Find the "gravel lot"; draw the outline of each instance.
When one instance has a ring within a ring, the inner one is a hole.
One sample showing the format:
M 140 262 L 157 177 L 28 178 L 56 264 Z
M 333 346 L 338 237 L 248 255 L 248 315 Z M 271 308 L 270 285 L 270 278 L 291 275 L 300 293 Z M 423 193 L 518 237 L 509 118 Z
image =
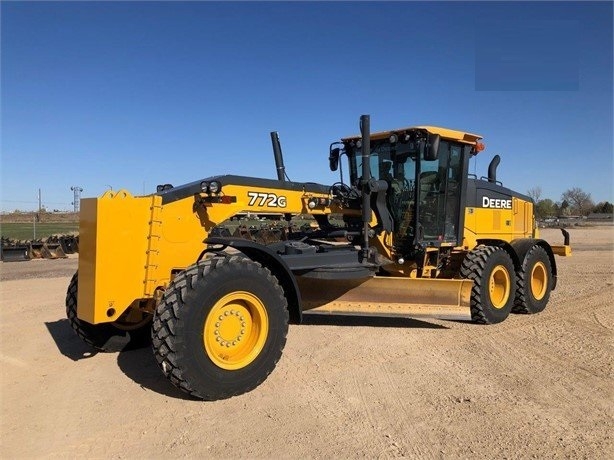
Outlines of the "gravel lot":
M 283 356 L 276 370 L 261 386 L 248 394 L 222 401 L 203 402 L 187 399 L 162 377 L 149 348 L 112 354 L 94 353 L 74 335 L 64 316 L 65 290 L 77 266 L 78 258 L 0 264 L 0 314 L 1 410 L 0 457 L 99 457 L 110 458 L 243 457 L 338 458 L 348 457 L 479 458 L 611 458 L 613 418 L 612 342 L 614 285 L 614 227 L 570 228 L 573 257 L 557 259 L 560 281 L 545 312 L 535 316 L 513 315 L 500 325 L 482 326 L 462 322 L 311 317 L 301 326 L 291 326 Z M 558 231 L 547 229 L 541 235 L 554 245 L 563 241 Z

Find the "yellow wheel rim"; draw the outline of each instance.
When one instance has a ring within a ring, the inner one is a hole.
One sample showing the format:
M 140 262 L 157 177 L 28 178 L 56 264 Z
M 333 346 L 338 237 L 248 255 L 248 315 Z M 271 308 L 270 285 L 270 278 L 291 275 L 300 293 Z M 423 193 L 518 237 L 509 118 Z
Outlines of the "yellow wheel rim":
M 533 267 L 531 271 L 530 284 L 531 293 L 536 300 L 541 300 L 545 295 L 547 290 L 548 276 L 546 267 L 544 263 L 539 260 Z
M 260 299 L 249 292 L 238 291 L 227 295 L 218 300 L 209 313 L 204 323 L 204 345 L 207 354 L 214 364 L 223 369 L 232 370 L 241 369 L 253 362 L 262 350 L 266 341 L 269 326 L 266 308 Z
M 493 270 L 490 276 L 489 283 L 489 293 L 491 302 L 494 308 L 499 309 L 503 308 L 506 304 L 510 296 L 511 286 L 510 277 L 507 269 L 502 265 L 497 265 Z

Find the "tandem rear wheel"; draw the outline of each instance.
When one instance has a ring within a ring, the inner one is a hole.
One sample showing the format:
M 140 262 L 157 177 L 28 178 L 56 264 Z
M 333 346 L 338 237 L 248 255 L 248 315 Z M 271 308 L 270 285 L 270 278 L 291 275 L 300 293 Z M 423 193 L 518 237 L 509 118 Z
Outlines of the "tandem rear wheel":
M 505 321 L 512 309 L 514 303 L 516 288 L 516 276 L 513 262 L 510 256 L 504 249 L 494 246 L 479 246 L 467 254 L 461 266 L 461 276 L 474 282 L 471 294 L 471 314 L 473 321 L 485 324 L 493 324 Z
M 517 272 L 517 285 L 515 302 L 512 312 L 517 313 L 534 314 L 544 310 L 548 302 L 553 284 L 554 278 L 552 264 L 548 255 L 545 249 L 538 245 L 534 245 L 526 254 L 520 268 Z
M 222 399 L 248 392 L 262 383 L 275 367 L 281 356 L 288 330 L 288 309 L 284 293 L 277 280 L 268 270 L 255 262 L 242 256 L 216 257 L 202 261 L 188 268 L 177 276 L 166 290 L 156 309 L 152 330 L 152 343 L 155 357 L 163 372 L 177 388 L 199 399 L 210 400 Z

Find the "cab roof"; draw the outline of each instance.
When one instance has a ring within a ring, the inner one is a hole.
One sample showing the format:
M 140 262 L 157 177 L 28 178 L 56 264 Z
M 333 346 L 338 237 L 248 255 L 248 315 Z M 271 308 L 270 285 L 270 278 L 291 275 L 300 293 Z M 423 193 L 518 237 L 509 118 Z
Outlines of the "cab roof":
M 429 126 L 412 126 L 414 127 L 409 127 L 386 131 L 375 132 L 370 134 L 371 139 L 377 140 L 390 137 L 390 135 L 403 133 L 407 131 L 418 130 L 424 130 L 431 134 L 439 134 L 442 138 L 456 141 L 472 145 L 475 145 L 483 137 L 479 135 L 456 130 L 441 127 Z M 360 139 L 360 135 L 342 138 L 343 142 Z

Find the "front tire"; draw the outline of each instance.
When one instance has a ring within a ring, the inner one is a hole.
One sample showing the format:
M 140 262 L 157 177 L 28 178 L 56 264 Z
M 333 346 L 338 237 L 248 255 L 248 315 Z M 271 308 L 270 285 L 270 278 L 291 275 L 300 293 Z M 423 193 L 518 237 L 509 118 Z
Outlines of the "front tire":
M 150 333 L 151 315 L 139 314 L 142 315 L 138 322 L 131 323 L 119 321 L 113 323 L 91 324 L 81 320 L 77 316 L 78 271 L 73 276 L 70 282 L 67 290 L 66 303 L 66 314 L 70 325 L 77 335 L 86 343 L 99 351 L 108 352 L 118 352 L 127 349 L 133 349 L 147 346 L 150 342 Z
M 553 277 L 551 261 L 543 247 L 536 245 L 529 250 L 524 259 L 521 268 L 517 274 L 517 287 L 515 303 L 513 310 L 516 313 L 533 314 L 538 313 L 544 310 L 548 302 L 553 283 Z
M 495 324 L 503 321 L 508 317 L 514 303 L 516 280 L 514 266 L 510 256 L 504 249 L 494 246 L 480 246 L 466 255 L 461 267 L 461 274 L 463 278 L 471 279 L 474 283 L 471 293 L 471 313 L 473 321 L 485 324 Z
M 163 372 L 177 388 L 197 398 L 207 400 L 218 400 L 248 392 L 262 383 L 275 367 L 282 353 L 288 329 L 288 309 L 284 293 L 277 280 L 265 267 L 242 256 L 227 256 L 208 259 L 191 266 L 177 276 L 169 286 L 157 307 L 152 330 L 152 341 L 155 357 Z

